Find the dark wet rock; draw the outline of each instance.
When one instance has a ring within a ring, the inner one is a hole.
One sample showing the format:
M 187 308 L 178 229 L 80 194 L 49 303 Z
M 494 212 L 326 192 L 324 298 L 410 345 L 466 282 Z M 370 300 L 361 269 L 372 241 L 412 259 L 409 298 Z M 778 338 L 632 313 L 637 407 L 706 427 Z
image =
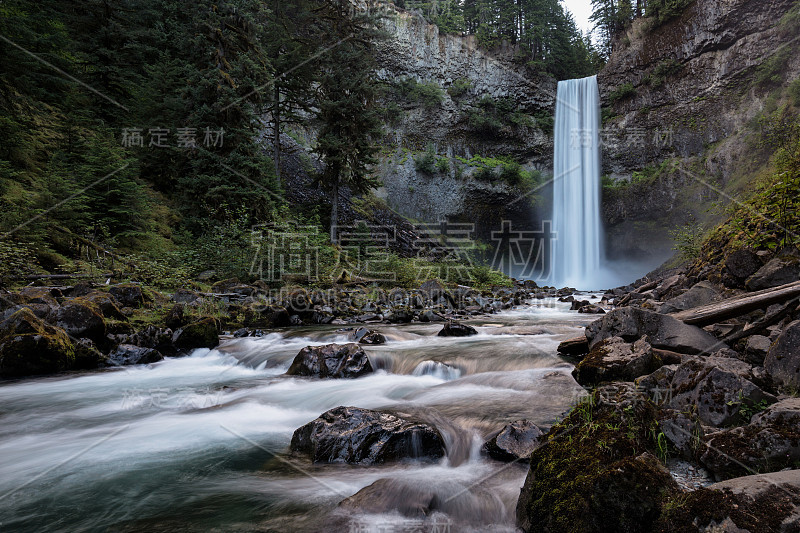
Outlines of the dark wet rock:
M 175 355 L 177 351 L 173 342 L 174 332 L 169 328 L 162 328 L 152 325 L 150 325 L 132 334 L 119 336 L 116 339 L 118 344 L 131 344 L 136 346 L 155 349 L 163 354 L 170 355 Z
M 676 450 L 685 458 L 690 460 L 695 458 L 700 442 L 700 438 L 702 435 L 702 428 L 700 422 L 694 417 L 684 412 L 668 409 L 662 409 L 659 413 L 658 427 L 672 446 Z
M 612 310 L 600 319 L 593 322 L 585 329 L 590 348 L 604 339 L 611 337 L 621 337 L 627 341 L 632 342 L 647 334 L 650 344 L 655 348 L 664 349 L 682 353 L 696 354 L 703 352 L 709 352 L 717 350 L 725 345 L 703 330 L 695 326 L 688 325 L 670 316 L 635 308 L 627 307 Z
M 290 316 L 289 323 L 290 326 L 299 326 L 304 325 L 300 316 L 295 314 Z
M 578 310 L 582 307 L 590 305 L 590 302 L 587 300 L 573 300 L 571 304 L 570 310 Z
M 445 318 L 441 315 L 432 310 L 427 310 L 421 313 L 419 318 L 421 322 L 440 322 L 445 321 Z
M 277 328 L 278 327 L 287 327 L 292 325 L 291 317 L 288 311 L 285 307 L 273 305 L 262 311 L 262 316 L 266 318 L 266 323 L 265 327 Z
M 776 385 L 793 387 L 796 389 L 800 388 L 800 319 L 789 324 L 777 338 L 773 345 L 768 350 L 764 363 L 765 370 Z
M 92 303 L 81 298 L 65 301 L 62 306 L 52 312 L 48 317 L 48 321 L 54 325 L 65 330 L 70 336 L 78 338 L 85 337 L 99 343 L 104 342 L 106 334 L 106 326 L 104 318 L 97 306 Z
M 75 348 L 75 360 L 72 368 L 76 370 L 86 370 L 93 369 L 108 365 L 108 357 L 101 352 L 97 347 L 94 342 L 89 339 L 81 338 L 74 342 Z
M 233 332 L 233 337 L 236 338 L 240 338 L 247 337 L 251 336 L 251 331 L 247 328 L 241 328 Z
M 591 305 L 586 305 L 579 308 L 577 312 L 584 314 L 605 314 L 606 312 L 602 307 L 595 305 L 589 304 Z
M 172 342 L 177 350 L 189 350 L 199 348 L 213 348 L 219 345 L 219 324 L 217 320 L 211 317 L 207 317 L 186 326 L 174 332 Z
M 118 345 L 109 355 L 108 358 L 110 364 L 121 366 L 124 365 L 147 364 L 157 362 L 162 360 L 163 356 L 158 350 L 125 344 Z
M 59 306 L 58 302 L 56 298 L 61 296 L 61 292 L 56 289 L 52 289 L 44 287 L 26 287 L 21 289 L 15 298 L 19 304 L 42 306 L 50 308 L 55 308 Z
M 745 361 L 755 365 L 763 365 L 768 351 L 772 343 L 769 338 L 762 335 L 753 335 L 749 337 L 748 336 L 745 347 Z
M 311 376 L 325 378 L 356 378 L 373 372 L 373 368 L 367 355 L 358 344 L 350 343 L 345 345 L 333 344 L 318 346 L 310 346 L 302 349 L 294 359 L 287 373 L 288 375 Z
M 360 490 L 355 494 L 340 502 L 339 506 L 346 509 L 351 509 L 372 514 L 399 513 L 403 516 L 415 518 L 423 518 L 428 516 L 434 511 L 439 510 L 437 505 L 441 501 L 430 487 L 422 486 L 418 483 L 408 482 L 401 479 L 387 478 L 382 478 Z
M 386 340 L 384 335 L 376 331 L 363 327 L 359 327 L 352 332 L 349 336 L 351 341 L 362 343 L 360 344 L 375 345 L 385 344 Z
M 177 290 L 172 296 L 172 300 L 177 303 L 182 304 L 188 304 L 200 299 L 200 295 L 194 291 L 187 289 L 181 289 Z
M 581 385 L 594 385 L 607 381 L 632 381 L 641 376 L 649 374 L 662 365 L 662 361 L 654 354 L 651 346 L 644 337 L 631 344 L 618 337 L 612 337 L 602 341 L 594 346 L 587 356 L 582 359 L 572 372 L 573 377 Z
M 528 459 L 533 451 L 540 445 L 540 439 L 543 434 L 542 430 L 531 421 L 523 419 L 511 423 L 507 425 L 484 444 L 482 450 L 493 458 L 502 461 L 514 461 L 522 459 Z
M 724 268 L 726 272 L 739 281 L 743 281 L 753 275 L 761 268 L 763 264 L 760 258 L 753 251 L 746 249 L 743 249 L 732 252 L 725 260 Z
M 240 279 L 233 277 L 235 278 L 230 278 L 216 282 L 211 286 L 211 292 L 217 294 L 228 293 L 233 288 L 241 285 Z
M 562 355 L 562 356 L 573 357 L 583 356 L 589 352 L 588 342 L 585 336 L 582 336 L 574 338 L 568 339 L 560 343 L 557 349 L 558 353 Z
M 800 258 L 794 253 L 789 253 L 772 259 L 763 266 L 745 282 L 748 290 L 755 291 L 771 288 L 794 282 L 800 280 Z
M 13 377 L 60 372 L 72 368 L 75 362 L 75 346 L 63 329 L 49 325 L 34 315 L 30 309 L 22 308 L 0 323 L 0 377 Z
M 666 394 L 671 391 L 672 381 L 679 365 L 677 364 L 671 364 L 662 366 L 651 373 L 634 380 L 640 390 L 647 392 L 652 399 L 657 394 Z M 665 402 L 663 400 L 655 403 L 660 404 Z M 668 401 L 671 401 L 671 395 L 670 397 Z
M 96 307 L 105 318 L 120 320 L 126 320 L 127 318 L 122 312 L 119 303 L 111 294 L 95 290 L 94 290 L 81 297 L 81 300 L 91 303 Z
M 164 324 L 169 328 L 175 330 L 180 328 L 186 324 L 186 320 L 184 316 L 185 305 L 181 303 L 176 303 L 168 312 L 164 320 Z
M 478 334 L 477 330 L 471 326 L 456 322 L 448 322 L 438 333 L 437 335 L 443 337 L 461 337 L 470 336 Z
M 660 309 L 660 313 L 672 313 L 697 307 L 711 303 L 720 300 L 722 297 L 721 293 L 710 282 L 703 281 L 696 284 L 687 291 L 682 294 L 664 302 Z
M 113 286 L 109 289 L 109 293 L 124 307 L 138 308 L 143 306 L 145 302 L 145 296 L 141 286 L 136 284 L 129 283 L 127 284 L 121 284 Z
M 700 461 L 720 479 L 724 479 L 757 471 L 773 471 L 795 467 L 800 459 L 800 398 L 788 398 L 771 405 L 762 411 L 755 414 L 746 426 L 727 429 L 705 435 L 702 440 Z M 751 413 L 764 405 L 757 404 L 749 408 Z
M 310 455 L 314 463 L 343 463 L 369 465 L 397 461 L 405 459 L 438 459 L 445 455 L 445 446 L 441 435 L 436 428 L 424 423 L 377 411 L 352 407 L 337 407 L 324 413 L 317 419 L 303 426 L 294 432 L 290 446 L 291 451 Z
M 677 498 L 671 503 L 652 530 L 659 533 L 683 532 L 758 533 L 787 533 L 800 531 L 800 469 L 780 472 L 743 476 L 717 483 Z
M 544 443 L 532 453 L 528 475 L 521 491 L 516 510 L 517 526 L 526 532 L 609 531 L 647 532 L 660 514 L 664 498 L 679 491 L 678 486 L 663 465 L 650 451 L 656 448 L 650 429 L 655 425 L 655 407 L 630 383 L 616 383 L 597 388 L 591 396 L 592 401 L 579 404 L 562 422 L 554 426 L 544 438 Z
M 414 316 L 413 312 L 410 308 L 406 307 L 394 307 L 386 316 L 386 320 L 392 323 L 409 323 L 413 320 Z
M 774 403 L 777 399 L 771 394 L 762 389 L 752 381 L 757 380 L 750 365 L 736 359 L 712 357 L 692 357 L 686 359 L 676 370 L 670 386 L 672 397 L 670 407 L 679 410 L 690 409 L 696 412 L 699 419 L 705 423 L 718 427 L 748 421 L 741 418 L 751 411 L 753 405 Z

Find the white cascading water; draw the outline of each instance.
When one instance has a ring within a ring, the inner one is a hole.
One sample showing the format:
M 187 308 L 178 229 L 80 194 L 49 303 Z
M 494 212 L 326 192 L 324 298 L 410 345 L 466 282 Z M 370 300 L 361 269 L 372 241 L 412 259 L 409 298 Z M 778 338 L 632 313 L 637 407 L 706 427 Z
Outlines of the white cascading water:
M 588 78 L 559 81 L 557 93 L 554 136 L 554 168 L 553 229 L 555 233 L 551 251 L 550 276 L 553 285 L 592 289 L 600 282 L 602 253 L 600 207 L 600 103 L 596 75 Z

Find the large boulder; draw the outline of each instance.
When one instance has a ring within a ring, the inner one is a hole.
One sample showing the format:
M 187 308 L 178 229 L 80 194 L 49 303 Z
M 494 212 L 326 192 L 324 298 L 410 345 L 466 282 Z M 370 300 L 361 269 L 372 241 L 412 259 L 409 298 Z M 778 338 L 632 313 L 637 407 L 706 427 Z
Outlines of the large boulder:
M 748 290 L 755 291 L 771 288 L 794 282 L 800 280 L 800 257 L 792 250 L 772 259 L 764 265 L 754 274 L 747 280 L 745 284 Z
M 757 272 L 763 265 L 757 254 L 750 250 L 746 249 L 741 249 L 731 253 L 725 260 L 724 267 L 724 272 L 729 275 L 736 285 L 740 285 L 748 278 Z
M 373 372 L 373 368 L 367 355 L 359 345 L 354 343 L 349 343 L 344 345 L 334 344 L 319 346 L 309 346 L 302 349 L 294 359 L 287 373 L 288 375 L 311 376 L 326 378 L 356 378 Z
M 340 406 L 323 413 L 320 417 L 296 430 L 291 438 L 290 450 L 310 455 L 314 463 L 343 463 L 369 465 L 408 459 L 438 459 L 445 455 L 445 445 L 441 435 L 436 428 L 430 425 L 391 414 L 367 409 Z
M 746 426 L 722 430 L 704 435 L 702 439 L 700 461 L 720 479 L 724 479 L 757 471 L 763 472 L 795 467 L 800 460 L 800 398 L 788 398 L 772 405 L 752 416 L 750 423 Z M 750 408 L 750 412 L 764 406 L 763 405 Z
M 531 421 L 523 419 L 510 423 L 484 443 L 482 450 L 493 458 L 502 461 L 516 461 L 522 459 L 529 459 L 532 452 L 539 446 L 543 431 Z
M 745 476 L 721 482 L 675 498 L 654 526 L 653 531 L 661 533 L 684 532 L 704 532 L 737 533 L 745 532 L 760 533 L 786 533 L 800 531 L 800 469 L 778 472 Z
M 105 318 L 120 320 L 126 320 L 125 315 L 121 312 L 119 303 L 111 294 L 95 290 L 92 290 L 91 292 L 82 297 L 82 300 L 93 304 Z
M 625 307 L 612 310 L 601 318 L 588 325 L 585 332 L 590 348 L 605 339 L 612 337 L 620 337 L 629 342 L 637 340 L 647 334 L 651 347 L 689 354 L 710 353 L 726 346 L 708 333 L 698 327 L 686 324 L 670 316 L 632 307 Z
M 682 294 L 666 301 L 660 308 L 660 313 L 671 313 L 688 309 L 708 304 L 719 300 L 723 297 L 718 290 L 710 283 L 706 281 L 701 281 Z
M 669 406 L 677 410 L 692 410 L 704 423 L 719 427 L 749 421 L 748 415 L 756 405 L 768 405 L 778 400 L 773 395 L 763 390 L 753 382 L 756 378 L 750 365 L 736 359 L 721 357 L 688 357 L 678 366 L 672 379 L 669 389 L 672 399 Z
M 796 389 L 800 388 L 800 320 L 791 323 L 787 326 L 768 350 L 764 363 L 764 368 L 775 384 L 782 386 L 789 386 Z
M 679 490 L 670 473 L 653 454 L 657 445 L 651 431 L 655 424 L 655 407 L 630 383 L 618 383 L 597 388 L 588 400 L 579 404 L 563 421 L 551 428 L 544 441 L 531 455 L 530 468 L 519 498 L 516 511 L 517 524 L 524 532 L 605 531 L 648 532 L 662 511 L 662 501 Z
M 158 351 L 154 349 L 125 344 L 121 344 L 109 354 L 108 359 L 110 364 L 117 365 L 124 365 L 145 364 L 157 362 L 163 360 L 163 355 Z
M 75 346 L 64 330 L 47 324 L 33 314 L 30 309 L 24 308 L 16 312 L 0 324 L 0 377 L 13 377 L 60 372 L 72 368 L 75 361 Z
M 372 345 L 376 345 L 385 344 L 386 340 L 385 336 L 379 332 L 374 330 L 371 330 L 365 327 L 360 327 L 349 333 L 350 340 L 363 344 Z
M 474 327 L 456 322 L 449 322 L 443 326 L 442 330 L 439 331 L 437 335 L 444 337 L 462 337 L 475 335 L 479 333 Z
M 44 287 L 25 287 L 16 294 L 11 296 L 10 300 L 17 304 L 27 307 L 38 317 L 44 319 L 54 310 L 59 307 L 56 297 L 61 293 L 56 289 L 51 289 Z M 8 316 L 19 309 L 18 308 L 11 312 Z
M 653 353 L 652 347 L 647 341 L 647 337 L 643 337 L 632 344 L 628 343 L 619 337 L 611 337 L 596 344 L 589 354 L 580 361 L 571 374 L 580 385 L 594 385 L 606 381 L 632 381 L 641 376 L 651 373 L 662 365 L 661 359 Z
M 219 324 L 217 320 L 211 317 L 207 317 L 181 328 L 174 332 L 172 342 L 177 350 L 182 351 L 200 348 L 213 348 L 219 345 Z
M 104 342 L 107 331 L 104 318 L 98 307 L 93 303 L 80 297 L 64 302 L 62 306 L 54 310 L 48 317 L 48 322 L 65 330 L 70 336 L 78 338 L 84 337 L 92 340 L 97 343 Z
M 133 283 L 126 283 L 113 286 L 109 289 L 109 293 L 124 307 L 138 308 L 144 306 L 145 297 L 141 286 Z

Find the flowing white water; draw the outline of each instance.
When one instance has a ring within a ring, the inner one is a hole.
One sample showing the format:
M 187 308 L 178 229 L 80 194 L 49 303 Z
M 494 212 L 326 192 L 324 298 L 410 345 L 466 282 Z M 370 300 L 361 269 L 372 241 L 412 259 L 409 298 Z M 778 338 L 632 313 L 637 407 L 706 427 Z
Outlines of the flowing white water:
M 593 289 L 599 288 L 603 282 L 601 274 L 602 248 L 601 236 L 602 227 L 600 215 L 600 103 L 596 76 L 586 78 L 561 81 L 558 84 L 555 119 L 554 140 L 553 228 L 556 234 L 552 244 L 550 276 L 554 285 Z
M 558 340 L 576 335 L 591 318 L 566 311 L 568 305 L 549 301 L 492 317 L 492 323 L 473 323 L 481 334 L 466 338 L 435 337 L 441 325 L 378 326 L 390 340 L 385 346 L 365 346 L 371 359 L 383 359 L 386 369 L 356 380 L 319 380 L 284 376 L 292 358 L 303 346 L 343 340 L 342 334 L 324 327 L 225 342 L 218 350 L 198 350 L 190 357 L 105 372 L 83 373 L 0 383 L 0 530 L 5 531 L 278 531 L 348 531 L 358 522 L 361 531 L 387 531 L 391 523 L 401 532 L 416 520 L 393 512 L 412 489 L 434 494 L 454 531 L 513 531 L 513 510 L 525 473 L 524 465 L 505 466 L 478 454 L 483 438 L 510 421 L 526 417 L 544 426 L 563 413 L 583 390 L 571 379 L 569 367 L 554 354 Z M 313 465 L 306 459 L 286 456 L 293 430 L 338 405 L 416 411 L 436 422 L 448 445 L 447 457 L 438 464 L 415 462 L 381 466 Z M 396 483 L 397 496 L 370 497 L 371 508 L 342 511 L 337 503 L 385 477 Z

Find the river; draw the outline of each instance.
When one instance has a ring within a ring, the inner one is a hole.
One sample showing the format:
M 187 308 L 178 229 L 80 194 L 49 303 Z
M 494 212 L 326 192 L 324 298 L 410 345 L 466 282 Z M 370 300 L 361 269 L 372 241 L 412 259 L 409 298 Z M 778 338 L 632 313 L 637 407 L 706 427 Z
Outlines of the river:
M 389 341 L 383 346 L 364 346 L 378 372 L 355 380 L 321 380 L 283 376 L 294 356 L 304 346 L 346 341 L 346 335 L 332 327 L 296 328 L 257 338 L 225 339 L 216 350 L 197 350 L 189 357 L 169 359 L 150 365 L 3 382 L 0 386 L 0 531 L 378 531 L 514 531 L 514 507 L 527 470 L 524 462 L 507 465 L 479 454 L 485 435 L 523 417 L 547 428 L 584 393 L 570 376 L 571 367 L 555 354 L 559 341 L 579 334 L 594 317 L 569 311 L 569 304 L 546 299 L 470 322 L 480 334 L 464 338 L 436 337 L 442 324 L 376 325 Z M 287 454 L 292 431 L 338 405 L 417 412 L 436 422 L 447 443 L 447 456 L 439 462 L 407 462 L 384 466 L 314 465 L 308 459 Z M 337 503 L 383 477 L 392 482 L 370 509 L 339 508 Z M 442 511 L 420 518 L 385 511 L 417 497 L 421 491 L 435 495 Z

